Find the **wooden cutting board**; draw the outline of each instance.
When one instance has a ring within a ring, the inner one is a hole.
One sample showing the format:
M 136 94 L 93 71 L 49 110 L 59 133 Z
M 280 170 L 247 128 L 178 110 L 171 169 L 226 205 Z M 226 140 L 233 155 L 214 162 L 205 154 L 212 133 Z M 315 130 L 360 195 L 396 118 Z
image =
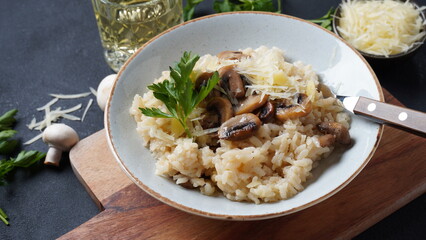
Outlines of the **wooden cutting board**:
M 362 172 L 346 187 L 330 198 L 312 207 L 290 215 L 267 220 L 242 222 L 233 221 L 215 220 L 193 215 L 173 208 L 155 199 L 136 186 L 119 167 L 108 147 L 104 129 L 79 142 L 70 152 L 70 159 L 74 172 L 102 211 L 85 223 L 61 237 L 63 239 L 227 239 L 347 239 L 357 235 L 422 194 L 426 192 L 426 139 L 386 126 L 382 140 L 374 156 Z M 385 96 L 387 102 L 402 105 L 386 91 Z

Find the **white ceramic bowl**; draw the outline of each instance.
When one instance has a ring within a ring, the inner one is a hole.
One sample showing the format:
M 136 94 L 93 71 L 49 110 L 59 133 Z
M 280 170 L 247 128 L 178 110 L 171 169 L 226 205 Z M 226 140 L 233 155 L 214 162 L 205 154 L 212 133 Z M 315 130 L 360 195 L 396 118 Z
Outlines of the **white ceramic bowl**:
M 209 217 L 223 219 L 249 220 L 270 218 L 289 214 L 306 208 L 327 199 L 348 184 L 362 169 L 367 163 L 377 147 L 382 131 L 381 125 L 353 116 L 350 133 L 354 143 L 353 147 L 342 152 L 335 152 L 329 157 L 321 161 L 320 165 L 313 170 L 313 178 L 305 184 L 306 189 L 289 199 L 273 203 L 256 204 L 245 202 L 235 202 L 222 197 L 205 196 L 196 190 L 189 190 L 175 184 L 172 180 L 155 175 L 155 160 L 148 149 L 143 146 L 142 138 L 136 133 L 136 123 L 128 112 L 135 94 L 141 94 L 147 91 L 146 87 L 165 70 L 179 60 L 183 52 L 187 50 L 200 55 L 215 54 L 224 50 L 237 50 L 249 47 L 256 48 L 262 45 L 270 47 L 276 46 L 284 50 L 288 61 L 300 60 L 307 64 L 311 64 L 322 80 L 332 86 L 338 86 L 338 93 L 345 95 L 360 95 L 383 101 L 383 95 L 377 78 L 362 56 L 334 34 L 316 25 L 300 19 L 284 15 L 258 12 L 241 12 L 239 13 L 212 15 L 184 23 L 158 36 L 143 46 L 120 70 L 106 109 L 105 122 L 109 144 L 119 164 L 130 178 L 140 187 L 152 196 L 169 205 L 188 212 Z

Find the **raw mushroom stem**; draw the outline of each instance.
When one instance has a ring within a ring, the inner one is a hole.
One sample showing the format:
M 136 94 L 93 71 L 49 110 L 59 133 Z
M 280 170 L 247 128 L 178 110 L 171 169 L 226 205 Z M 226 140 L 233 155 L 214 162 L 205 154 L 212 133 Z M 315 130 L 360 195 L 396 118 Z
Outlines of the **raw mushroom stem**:
M 45 158 L 44 164 L 47 165 L 52 165 L 58 167 L 59 167 L 59 163 L 61 159 L 62 153 L 62 151 L 61 150 L 56 148 L 52 146 L 49 149 Z
M 42 136 L 44 142 L 48 144 L 49 148 L 48 152 L 46 156 L 44 164 L 58 166 L 61 159 L 62 153 L 64 151 L 69 151 L 79 140 L 78 135 L 75 130 L 68 126 L 64 124 L 53 124 L 45 129 Z

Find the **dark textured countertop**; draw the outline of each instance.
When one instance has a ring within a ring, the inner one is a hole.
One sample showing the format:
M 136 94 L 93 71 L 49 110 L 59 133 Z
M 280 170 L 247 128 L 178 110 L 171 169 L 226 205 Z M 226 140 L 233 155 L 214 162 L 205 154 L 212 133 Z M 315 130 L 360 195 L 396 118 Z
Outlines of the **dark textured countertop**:
M 104 61 L 98 32 L 90 0 L 69 1 L 65 0 L 45 1 L 18 0 L 3 0 L 0 5 L 0 114 L 12 108 L 19 109 L 16 128 L 19 132 L 17 136 L 23 143 L 39 133 L 29 130 L 26 126 L 34 116 L 39 120 L 44 114 L 34 110 L 53 99 L 47 94 L 54 93 L 72 94 L 90 91 L 89 87 L 96 88 L 102 78 L 112 72 Z M 51 167 L 40 164 L 29 169 L 14 171 L 8 179 L 9 185 L 0 187 L 0 206 L 10 216 L 10 226 L 6 226 L 0 222 L 0 239 L 54 239 L 73 229 L 96 215 L 99 211 L 84 188 L 77 179 L 72 171 L 67 154 L 64 153 L 60 168 Z M 410 59 L 396 64 L 373 67 L 382 85 L 406 106 L 426 112 L 426 47 L 422 47 L 418 53 Z M 426 199 L 423 195 L 359 235 L 356 239 L 426 239 Z M 83 108 L 73 114 L 81 116 L 90 97 L 95 101 L 83 122 L 64 120 L 59 121 L 69 125 L 76 129 L 82 139 L 103 128 L 103 114 L 96 104 L 96 98 L 92 95 L 85 98 L 59 101 L 55 106 L 70 107 L 82 102 Z M 331 6 L 337 6 L 339 1 L 327 0 L 283 0 L 283 13 L 306 19 L 320 18 Z M 213 1 L 207 0 L 196 11 L 196 16 L 212 13 L 211 5 Z M 22 149 L 47 151 L 47 146 L 40 140 L 29 146 L 22 146 Z M 426 5 L 426 0 L 416 0 L 421 5 Z

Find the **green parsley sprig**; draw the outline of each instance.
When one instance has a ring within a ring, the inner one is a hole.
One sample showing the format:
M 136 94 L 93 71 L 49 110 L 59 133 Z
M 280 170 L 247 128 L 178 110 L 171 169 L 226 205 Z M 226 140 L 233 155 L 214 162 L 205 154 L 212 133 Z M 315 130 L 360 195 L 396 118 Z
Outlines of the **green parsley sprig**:
M 217 13 L 237 11 L 263 11 L 276 12 L 281 13 L 281 1 L 279 0 L 277 2 L 277 9 L 274 8 L 273 0 L 222 0 L 224 1 L 215 0 L 213 3 L 213 8 Z M 183 10 L 183 16 L 185 21 L 192 19 L 194 14 L 195 9 L 197 5 L 205 0 L 187 0 L 185 6 Z
M 274 5 L 272 0 L 237 0 L 239 1 L 225 0 L 221 1 L 215 0 L 213 8 L 218 13 L 224 12 L 241 11 L 261 11 L 276 12 L 280 13 L 281 11 L 281 2 L 280 0 L 276 1 L 278 2 L 278 9 L 275 9 Z
M 183 17 L 184 21 L 187 21 L 193 18 L 194 10 L 195 12 L 195 7 L 200 3 L 204 1 L 205 0 L 187 0 L 186 3 L 186 4 L 183 10 Z
M 44 158 L 47 154 L 36 151 L 32 150 L 33 151 L 21 151 L 16 158 L 10 158 L 9 160 L 5 160 L 5 159 L 0 160 L 0 186 L 4 185 L 6 184 L 5 177 L 6 175 L 16 167 L 27 168 L 36 163 L 40 160 Z
M 139 108 L 142 114 L 150 117 L 163 118 L 173 118 L 177 119 L 184 129 L 188 137 L 193 137 L 187 125 L 187 119 L 188 117 L 199 103 L 205 98 L 219 81 L 219 76 L 216 71 L 211 78 L 198 90 L 194 88 L 194 84 L 190 78 L 190 76 L 196 63 L 200 57 L 197 55 L 193 55 L 189 52 L 184 52 L 180 62 L 178 62 L 174 68 L 170 67 L 170 80 L 165 80 L 162 82 L 153 84 L 148 86 L 148 89 L 153 91 L 154 97 L 162 101 L 166 107 L 169 113 L 164 112 L 158 108 Z
M 0 208 L 0 220 L 1 220 L 7 225 L 9 225 L 8 218 L 8 217 L 4 211 Z
M 335 14 L 335 10 L 332 6 L 325 15 L 317 19 L 309 20 L 308 21 L 318 24 L 323 27 L 331 31 L 332 31 L 332 29 L 333 15 Z
M 0 116 L 0 155 L 7 155 L 15 151 L 18 145 L 18 141 L 11 138 L 18 132 L 12 129 L 12 128 L 16 121 L 15 116 L 18 111 L 15 109 L 13 109 Z M 0 161 L 0 186 L 7 184 L 5 178 L 7 174 L 17 167 L 26 168 L 34 164 L 40 160 L 47 154 L 36 151 L 21 151 L 15 159 L 11 157 L 7 160 L 2 158 Z M 4 211 L 0 208 L 0 219 L 7 225 L 9 225 L 8 218 Z

